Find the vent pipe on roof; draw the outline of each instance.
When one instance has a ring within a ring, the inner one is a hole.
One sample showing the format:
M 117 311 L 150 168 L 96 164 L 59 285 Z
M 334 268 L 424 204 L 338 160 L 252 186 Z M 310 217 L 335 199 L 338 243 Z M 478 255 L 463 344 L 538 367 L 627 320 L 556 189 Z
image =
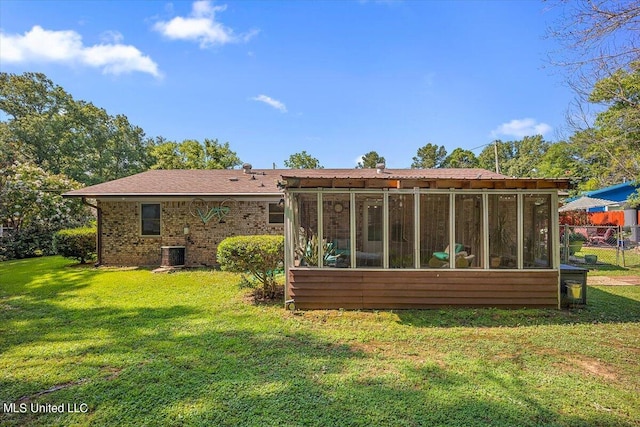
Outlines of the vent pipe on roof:
M 383 173 L 384 170 L 386 166 L 385 163 L 377 163 L 376 165 L 377 173 L 379 174 Z
M 245 174 L 247 174 L 251 173 L 252 165 L 249 163 L 244 163 L 242 166 L 243 169 Z

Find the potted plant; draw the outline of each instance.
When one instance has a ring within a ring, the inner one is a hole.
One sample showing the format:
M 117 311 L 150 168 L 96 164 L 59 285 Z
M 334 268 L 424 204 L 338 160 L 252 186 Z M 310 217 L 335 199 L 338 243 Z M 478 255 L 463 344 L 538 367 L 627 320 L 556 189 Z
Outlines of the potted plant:
M 569 254 L 572 255 L 576 253 L 581 251 L 583 244 L 587 241 L 587 237 L 580 233 L 569 233 L 568 237 L 569 247 Z
M 312 233 L 308 236 L 302 231 L 300 232 L 298 245 L 296 249 L 296 254 L 300 260 L 300 265 L 313 266 L 318 266 L 318 251 L 320 243 L 316 233 Z M 335 251 L 333 247 L 333 243 L 328 242 L 324 238 L 321 244 L 322 244 L 325 264 L 335 255 Z

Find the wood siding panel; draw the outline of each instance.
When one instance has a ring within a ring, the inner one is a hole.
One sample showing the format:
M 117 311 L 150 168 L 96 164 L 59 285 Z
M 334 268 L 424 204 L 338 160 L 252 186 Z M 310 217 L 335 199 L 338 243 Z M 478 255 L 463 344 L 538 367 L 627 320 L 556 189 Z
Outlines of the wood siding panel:
M 558 270 L 537 271 L 475 270 L 369 270 L 293 268 L 289 270 L 289 297 L 295 300 L 296 306 L 301 309 L 392 309 L 429 308 L 447 306 L 511 307 L 547 307 L 554 308 L 558 306 Z

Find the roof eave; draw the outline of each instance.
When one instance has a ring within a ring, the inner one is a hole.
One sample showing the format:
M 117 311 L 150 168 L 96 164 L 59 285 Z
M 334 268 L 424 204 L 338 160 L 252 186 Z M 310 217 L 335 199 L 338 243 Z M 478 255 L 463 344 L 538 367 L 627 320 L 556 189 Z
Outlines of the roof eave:
M 316 188 L 405 188 L 444 189 L 450 188 L 465 189 L 477 189 L 488 188 L 497 190 L 534 189 L 569 189 L 571 184 L 569 179 L 517 178 L 468 178 L 454 177 L 448 178 L 440 177 L 436 178 L 432 177 L 421 178 L 417 177 L 311 177 L 283 176 L 287 189 Z
M 62 197 L 69 198 L 115 198 L 154 197 L 242 197 L 277 196 L 282 196 L 283 192 L 261 192 L 239 193 L 103 193 L 85 194 L 69 192 L 62 194 Z

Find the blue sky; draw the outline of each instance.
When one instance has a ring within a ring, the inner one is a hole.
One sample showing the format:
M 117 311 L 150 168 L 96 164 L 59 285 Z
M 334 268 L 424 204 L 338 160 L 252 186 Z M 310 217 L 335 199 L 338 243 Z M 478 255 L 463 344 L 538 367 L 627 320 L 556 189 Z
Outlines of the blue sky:
M 495 139 L 510 140 L 539 133 L 552 142 L 559 139 L 565 124 L 565 113 L 573 97 L 560 75 L 544 66 L 548 52 L 554 49 L 553 41 L 545 38 L 545 29 L 557 19 L 558 12 L 539 1 L 444 2 L 430 1 L 197 1 L 47 1 L 3 0 L 0 4 L 0 71 L 12 73 L 42 72 L 76 98 L 89 101 L 113 114 L 124 114 L 151 137 L 162 136 L 170 140 L 215 138 L 228 143 L 241 159 L 257 168 L 283 167 L 290 154 L 305 150 L 327 167 L 354 167 L 359 156 L 373 149 L 386 158 L 388 168 L 408 168 L 418 148 L 428 143 L 443 145 L 448 149 L 481 147 Z

